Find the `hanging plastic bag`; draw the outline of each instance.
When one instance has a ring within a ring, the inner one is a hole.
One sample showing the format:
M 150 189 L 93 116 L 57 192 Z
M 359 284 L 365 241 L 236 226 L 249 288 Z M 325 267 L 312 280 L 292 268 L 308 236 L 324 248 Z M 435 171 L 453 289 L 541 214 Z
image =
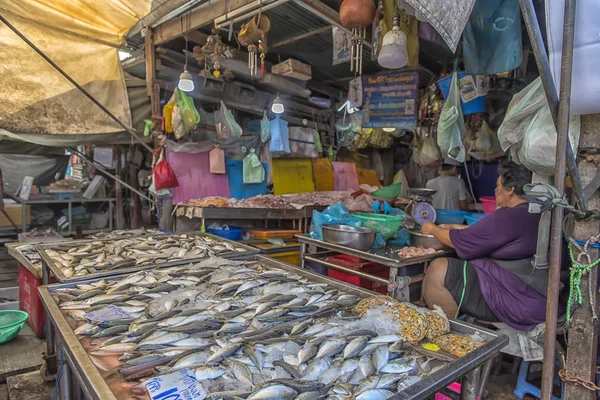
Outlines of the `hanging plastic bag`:
M 261 134 L 261 139 L 262 143 L 265 143 L 270 140 L 271 136 L 270 131 L 270 122 L 267 116 L 267 114 L 265 110 L 260 124 Z
M 155 155 L 156 162 L 152 169 L 153 179 L 154 185 L 157 190 L 172 188 L 179 186 L 177 178 L 173 170 L 168 163 L 165 152 L 164 147 L 156 150 Z
M 490 75 L 512 70 L 518 67 L 521 62 L 522 43 L 521 16 L 518 0 L 481 0 L 476 2 L 463 34 L 463 46 L 465 69 L 468 74 L 477 74 Z
M 239 137 L 243 135 L 243 130 L 240 125 L 236 122 L 234 117 L 230 110 L 228 109 L 223 101 L 221 101 L 221 107 L 218 111 L 215 118 L 218 138 L 225 140 L 231 137 Z
M 278 114 L 274 119 L 270 121 L 270 130 L 271 136 L 270 149 L 271 153 L 283 153 L 287 154 L 291 153 L 289 142 L 289 130 L 287 121 L 281 119 Z
M 188 96 L 184 92 L 177 88 L 176 93 L 177 104 L 186 133 L 195 128 L 200 121 L 200 115 L 198 111 L 192 98 Z
M 436 141 L 436 140 L 432 134 L 428 134 L 423 143 L 420 154 L 420 164 L 424 166 L 431 166 L 436 164 L 441 158 L 441 153 Z
M 173 132 L 176 138 L 176 139 L 180 139 L 185 136 L 186 132 L 178 105 L 175 105 L 173 111 L 172 116 L 172 120 Z
M 489 126 L 486 121 L 483 121 L 479 130 L 475 135 L 475 138 L 469 151 L 469 155 L 474 158 L 480 160 L 490 160 L 503 155 L 503 153 L 496 135 Z
M 217 146 L 209 152 L 209 157 L 210 173 L 215 174 L 226 174 L 225 154 L 223 150 Z
M 461 163 L 465 161 L 466 152 L 462 141 L 466 131 L 460 103 L 460 94 L 458 86 L 458 78 L 456 70 L 453 74 L 448 97 L 445 102 L 439 118 L 437 130 L 438 137 L 437 141 L 442 153 L 450 158 Z
M 318 155 L 320 155 L 323 151 L 323 150 L 320 133 L 315 128 L 314 132 L 314 136 L 313 139 L 315 146 L 315 150 Z
M 422 129 L 423 128 L 416 128 L 413 136 L 413 140 L 411 144 L 412 154 L 412 160 L 417 164 L 421 163 L 420 162 L 420 157 L 422 146 L 423 145 L 420 137 L 420 133 Z
M 265 179 L 265 172 L 261 162 L 256 154 L 254 149 L 252 148 L 247 156 L 243 160 L 243 180 L 244 184 L 253 184 L 262 183 Z
M 168 103 L 164 106 L 163 110 L 164 124 L 165 124 L 164 129 L 167 133 L 174 133 L 172 121 L 174 109 L 176 104 L 175 97 L 175 92 L 171 97 Z

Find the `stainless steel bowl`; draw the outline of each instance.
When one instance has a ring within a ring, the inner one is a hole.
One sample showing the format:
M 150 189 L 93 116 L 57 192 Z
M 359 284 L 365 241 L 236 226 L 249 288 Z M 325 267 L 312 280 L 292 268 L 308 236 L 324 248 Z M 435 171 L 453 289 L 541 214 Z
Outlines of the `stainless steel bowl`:
M 429 248 L 437 250 L 445 250 L 449 248 L 442 243 L 432 235 L 427 235 L 416 231 L 408 230 L 411 236 L 411 246 L 426 248 Z
M 375 239 L 376 231 L 368 228 L 356 228 L 348 225 L 332 224 L 328 224 L 326 225 L 322 225 L 323 237 L 324 241 L 352 248 L 358 250 L 365 251 L 369 250 L 373 246 Z

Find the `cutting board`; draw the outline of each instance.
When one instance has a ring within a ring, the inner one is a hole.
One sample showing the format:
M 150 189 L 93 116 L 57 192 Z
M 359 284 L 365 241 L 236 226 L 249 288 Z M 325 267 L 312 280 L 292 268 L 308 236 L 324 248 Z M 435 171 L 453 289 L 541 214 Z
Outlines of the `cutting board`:
M 337 162 L 333 162 L 334 182 L 334 191 L 349 191 L 353 192 L 359 190 L 359 185 L 356 167 L 355 163 Z
M 192 199 L 210 196 L 217 196 L 230 197 L 230 192 L 228 178 L 227 174 L 211 174 L 210 169 L 209 152 L 195 154 L 171 152 L 167 155 L 169 163 L 176 175 L 180 186 L 173 189 L 173 203 L 176 204 Z
M 315 185 L 313 179 L 313 167 L 311 159 L 273 159 L 273 176 L 274 194 L 277 195 L 303 193 L 315 191 Z

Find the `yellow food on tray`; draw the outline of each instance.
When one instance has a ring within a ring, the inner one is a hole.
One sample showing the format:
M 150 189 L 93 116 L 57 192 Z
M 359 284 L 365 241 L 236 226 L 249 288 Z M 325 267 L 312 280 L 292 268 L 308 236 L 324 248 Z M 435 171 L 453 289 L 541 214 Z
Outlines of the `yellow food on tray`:
M 450 332 L 450 322 L 445 314 L 442 309 L 436 306 L 435 310 L 429 310 L 425 311 L 425 317 L 427 321 L 427 325 L 426 338 L 430 339 L 430 340 L 442 335 L 446 334 Z
M 472 351 L 483 345 L 483 342 L 477 341 L 470 337 L 458 334 L 451 333 L 441 336 L 440 336 L 433 340 L 434 343 L 438 345 L 441 349 L 450 353 L 458 357 L 462 357 Z

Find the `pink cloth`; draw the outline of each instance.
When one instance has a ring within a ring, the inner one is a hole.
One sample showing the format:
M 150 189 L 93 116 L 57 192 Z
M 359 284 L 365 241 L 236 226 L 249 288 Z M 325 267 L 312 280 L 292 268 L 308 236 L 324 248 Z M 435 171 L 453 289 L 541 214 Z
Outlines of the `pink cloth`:
M 340 162 L 332 162 L 334 177 L 334 191 L 349 191 L 354 192 L 359 190 L 359 186 L 358 177 L 356 169 L 356 165 L 354 163 Z
M 226 174 L 211 174 L 210 169 L 209 152 L 193 154 L 187 153 L 169 152 L 168 157 L 168 161 L 176 175 L 180 185 L 172 190 L 174 195 L 173 201 L 175 204 L 189 200 L 210 196 L 217 196 L 230 197 L 230 193 L 228 177 Z

